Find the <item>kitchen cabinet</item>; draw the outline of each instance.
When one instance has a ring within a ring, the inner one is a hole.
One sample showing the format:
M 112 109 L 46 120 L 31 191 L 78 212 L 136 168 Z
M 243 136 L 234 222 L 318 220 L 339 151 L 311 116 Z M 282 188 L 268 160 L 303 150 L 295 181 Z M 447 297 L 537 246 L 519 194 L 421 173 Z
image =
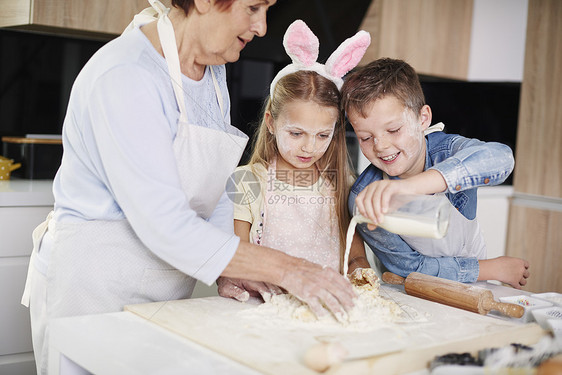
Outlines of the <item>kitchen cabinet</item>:
M 29 261 L 32 249 L 31 233 L 36 226 L 44 220 L 53 207 L 52 181 L 48 180 L 35 181 L 23 180 L 12 180 L 0 182 L 0 294 L 0 333 L 0 374 L 30 375 L 36 372 L 32 349 L 29 312 L 20 302 L 25 283 Z
M 99 36 L 109 38 L 121 33 L 130 22 L 133 16 L 150 5 L 147 0 L 96 1 L 88 0 L 75 0 L 71 1 L 59 0 L 36 0 L 32 1 L 14 0 L 0 0 L 0 27 L 11 27 L 20 29 L 53 32 L 59 34 L 71 34 Z
M 363 59 L 362 63 L 366 63 L 381 57 L 387 57 L 398 58 L 406 61 L 422 74 L 430 74 L 443 77 L 463 79 L 467 75 L 470 43 L 470 36 L 473 0 L 373 0 L 360 28 L 371 32 L 372 42 Z
M 558 0 L 533 0 L 529 4 L 524 72 L 521 93 L 514 176 L 514 199 L 511 201 L 507 245 L 507 255 L 518 256 L 529 260 L 531 264 L 531 275 L 526 289 L 542 292 L 562 292 L 562 277 L 560 277 L 560 266 L 562 262 L 562 164 L 562 110 L 562 93 L 560 89 L 562 80 L 562 3 Z
M 473 81 L 521 81 L 523 68 L 527 6 L 527 0 L 373 0 L 360 28 L 371 32 L 372 42 L 361 63 L 365 64 L 380 57 L 398 58 L 406 61 L 415 68 L 418 73 L 446 78 Z

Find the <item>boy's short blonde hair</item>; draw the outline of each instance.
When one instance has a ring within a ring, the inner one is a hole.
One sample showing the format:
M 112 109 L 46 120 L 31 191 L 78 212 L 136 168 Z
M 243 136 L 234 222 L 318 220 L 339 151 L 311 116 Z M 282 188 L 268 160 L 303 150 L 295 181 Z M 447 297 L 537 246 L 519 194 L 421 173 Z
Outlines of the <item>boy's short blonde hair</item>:
M 353 112 L 358 114 L 364 118 L 368 115 L 366 112 L 368 108 L 374 101 L 385 97 L 391 95 L 397 98 L 405 107 L 410 109 L 418 116 L 425 103 L 425 98 L 416 72 L 409 64 L 402 60 L 387 58 L 381 58 L 355 70 L 347 76 L 341 91 L 342 95 L 341 109 L 347 113 Z

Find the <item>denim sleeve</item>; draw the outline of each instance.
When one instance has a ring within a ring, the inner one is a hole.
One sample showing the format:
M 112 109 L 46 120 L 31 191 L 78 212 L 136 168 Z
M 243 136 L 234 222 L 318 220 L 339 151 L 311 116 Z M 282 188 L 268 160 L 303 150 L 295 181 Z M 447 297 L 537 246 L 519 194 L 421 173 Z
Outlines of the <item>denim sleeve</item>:
M 359 224 L 357 229 L 364 240 L 387 269 L 392 272 L 403 277 L 407 277 L 412 272 L 418 272 L 451 280 L 468 283 L 477 281 L 479 273 L 479 264 L 477 258 L 447 257 L 432 257 L 426 256 L 414 250 L 398 235 L 389 232 L 381 228 L 377 228 L 373 231 L 369 231 L 365 224 Z
M 453 139 L 450 145 L 451 156 L 441 161 L 436 161 L 435 165 L 430 168 L 439 171 L 443 176 L 446 181 L 448 191 L 454 193 L 481 186 L 490 186 L 500 184 L 509 176 L 514 167 L 514 160 L 513 153 L 509 146 L 495 142 L 483 142 L 479 140 L 466 138 L 459 136 Z

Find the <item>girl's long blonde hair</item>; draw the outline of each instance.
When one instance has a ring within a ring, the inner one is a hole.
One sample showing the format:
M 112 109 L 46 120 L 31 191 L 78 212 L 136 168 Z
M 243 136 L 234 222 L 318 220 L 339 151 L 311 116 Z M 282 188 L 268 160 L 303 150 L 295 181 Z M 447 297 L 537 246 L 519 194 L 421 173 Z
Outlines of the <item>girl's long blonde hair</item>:
M 271 97 L 265 102 L 261 121 L 253 145 L 253 149 L 249 165 L 261 164 L 266 168 L 278 157 L 279 152 L 275 138 L 268 130 L 265 118 L 265 113 L 269 112 L 275 122 L 288 103 L 295 101 L 311 101 L 319 105 L 338 109 L 338 116 L 335 126 L 333 137 L 325 153 L 316 163 L 320 176 L 332 184 L 334 191 L 336 214 L 338 222 L 341 256 L 345 247 L 347 229 L 350 219 L 347 203 L 350 187 L 352 172 L 350 165 L 345 138 L 345 123 L 343 113 L 339 110 L 341 95 L 335 84 L 331 81 L 312 71 L 297 71 L 282 78 L 278 81 Z

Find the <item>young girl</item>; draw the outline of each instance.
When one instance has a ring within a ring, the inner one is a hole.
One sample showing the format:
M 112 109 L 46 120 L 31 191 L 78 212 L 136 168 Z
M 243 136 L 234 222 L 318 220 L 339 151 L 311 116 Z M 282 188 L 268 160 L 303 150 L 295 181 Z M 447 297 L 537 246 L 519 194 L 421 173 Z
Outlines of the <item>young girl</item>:
M 294 63 L 280 71 L 271 84 L 269 97 L 265 105 L 249 165 L 238 168 L 236 172 L 240 194 L 234 209 L 234 231 L 243 240 L 280 250 L 291 255 L 340 271 L 347 228 L 350 220 L 347 203 L 352 174 L 349 164 L 345 139 L 345 126 L 343 116 L 339 110 L 341 77 L 357 64 L 371 40 L 367 32 L 359 32 L 356 36 L 345 41 L 323 66 L 315 62 L 318 52 L 318 40 L 302 21 L 296 21 L 288 29 L 283 42 Z M 369 268 L 361 238 L 356 238 L 350 272 L 358 268 Z M 293 39 L 294 34 L 303 42 L 303 35 L 310 38 L 305 44 L 316 41 L 316 50 L 313 59 L 305 53 L 296 55 L 304 50 L 302 43 L 297 48 Z

